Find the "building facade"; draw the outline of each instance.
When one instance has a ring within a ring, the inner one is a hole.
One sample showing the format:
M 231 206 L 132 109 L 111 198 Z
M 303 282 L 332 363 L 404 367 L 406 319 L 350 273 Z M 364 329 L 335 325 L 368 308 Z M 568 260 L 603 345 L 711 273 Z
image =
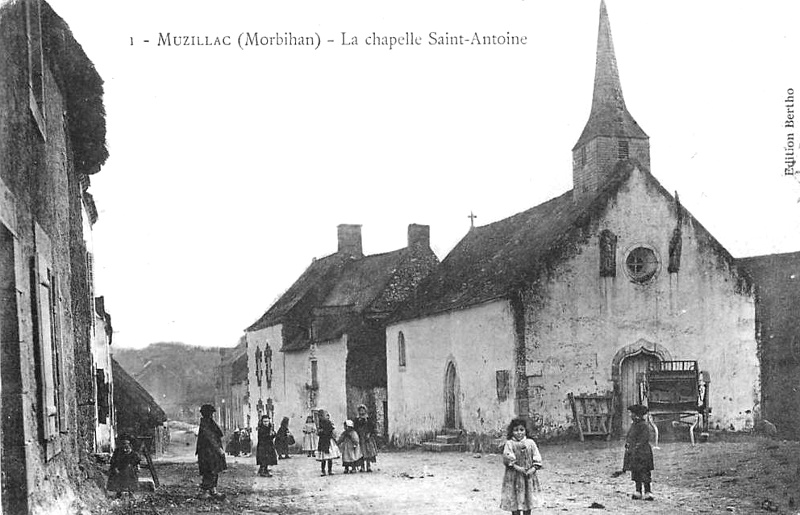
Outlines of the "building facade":
M 217 368 L 216 375 L 215 405 L 217 409 L 217 420 L 225 435 L 230 436 L 237 429 L 250 427 L 248 405 L 247 366 L 246 339 L 244 335 L 237 346 L 233 348 L 220 348 L 221 363 Z
M 756 296 L 756 321 L 761 353 L 762 403 L 753 410 L 752 416 L 754 421 L 767 420 L 775 425 L 778 435 L 783 438 L 800 439 L 800 252 L 793 252 L 744 258 L 740 261 L 753 278 Z
M 325 407 L 336 427 L 340 429 L 345 419 L 355 416 L 357 405 L 364 403 L 381 432 L 385 428 L 386 398 L 385 323 L 398 304 L 410 296 L 419 282 L 437 265 L 438 259 L 429 247 L 429 226 L 410 224 L 408 230 L 408 247 L 391 252 L 367 256 L 362 253 L 360 225 L 342 225 L 338 227 L 338 252 L 313 261 L 310 267 L 259 320 L 246 330 L 250 418 L 254 426 L 264 413 L 279 422 L 284 416 L 290 418 L 290 426 L 299 431 L 308 416 Z
M 529 417 L 544 438 L 568 434 L 575 422 L 568 395 L 604 395 L 615 400 L 616 433 L 626 429 L 625 406 L 639 402 L 637 376 L 653 363 L 677 360 L 697 361 L 700 369 L 710 374 L 711 428 L 742 429 L 747 412 L 761 401 L 760 364 L 755 327 L 755 306 L 751 280 L 734 259 L 651 173 L 649 139 L 628 111 L 622 93 L 605 4 L 601 4 L 593 101 L 589 119 L 572 152 L 573 190 L 499 222 L 472 229 L 423 283 L 412 301 L 403 306 L 387 329 L 389 433 L 398 444 L 417 443 L 443 428 L 457 428 L 473 434 L 500 436 L 512 416 Z
M 91 453 L 96 449 L 97 405 L 92 347 L 92 329 L 95 313 L 83 219 L 91 203 L 88 193 L 90 176 L 99 171 L 106 158 L 102 80 L 62 19 L 42 0 L 16 0 L 0 4 L 0 173 L 0 312 L 2 415 L 2 504 L 4 513 L 67 512 L 77 500 L 75 491 L 85 479 Z
M 95 448 L 96 452 L 113 452 L 116 445 L 116 411 L 114 401 L 114 391 L 113 368 L 111 360 L 111 346 L 113 338 L 113 331 L 110 314 L 105 311 L 105 297 L 95 297 L 95 313 L 93 330 L 92 351 L 95 380 L 96 413 Z

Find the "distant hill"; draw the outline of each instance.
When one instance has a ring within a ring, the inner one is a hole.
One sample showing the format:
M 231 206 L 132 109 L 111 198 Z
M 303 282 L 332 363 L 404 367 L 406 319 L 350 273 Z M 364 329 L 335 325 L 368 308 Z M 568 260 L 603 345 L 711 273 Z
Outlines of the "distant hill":
M 215 393 L 216 367 L 221 363 L 220 347 L 204 347 L 192 346 L 177 342 L 159 342 L 140 349 L 114 348 L 112 353 L 117 362 L 152 395 L 170 419 L 194 422 L 199 418 L 199 406 L 205 403 L 213 403 Z

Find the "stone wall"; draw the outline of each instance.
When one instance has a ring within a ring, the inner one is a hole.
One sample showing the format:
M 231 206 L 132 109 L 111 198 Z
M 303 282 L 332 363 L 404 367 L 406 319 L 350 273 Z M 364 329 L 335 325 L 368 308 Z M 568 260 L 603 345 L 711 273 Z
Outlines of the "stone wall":
M 491 433 L 505 430 L 505 426 L 515 414 L 514 390 L 515 344 L 513 315 L 508 301 L 500 300 L 465 309 L 416 320 L 410 320 L 390 325 L 387 329 L 387 371 L 388 431 L 390 439 L 397 445 L 403 446 L 412 443 L 418 443 L 445 426 L 445 376 L 449 362 L 455 365 L 457 377 L 456 384 L 457 426 L 468 432 Z M 502 401 L 498 396 L 498 372 L 509 372 L 505 377 L 508 386 Z M 404 335 L 406 359 L 405 367 L 399 364 L 398 336 L 401 331 Z
M 712 427 L 743 429 L 745 410 L 751 410 L 759 401 L 759 361 L 756 342 L 754 300 L 741 276 L 693 219 L 685 217 L 682 226 L 682 254 L 678 273 L 668 273 L 669 243 L 677 223 L 676 207 L 640 172 L 634 171 L 604 214 L 591 228 L 588 239 L 573 258 L 557 266 L 545 280 L 527 292 L 527 353 L 531 412 L 540 418 L 545 433 L 558 434 L 568 430 L 573 421 L 566 394 L 614 392 L 616 388 L 614 364 L 623 349 L 656 344 L 675 360 L 698 360 L 700 369 L 711 373 Z M 625 262 L 629 251 L 639 246 L 653 248 L 658 260 L 658 271 L 651 280 L 641 284 L 632 280 L 625 271 Z M 599 272 L 600 256 L 599 233 L 606 228 L 617 236 L 615 277 L 601 277 Z
M 285 416 L 290 418 L 290 429 L 296 433 L 301 429 L 312 409 L 323 408 L 329 410 L 333 422 L 338 430 L 347 416 L 345 369 L 347 349 L 346 337 L 316 345 L 313 351 L 317 364 L 317 385 L 312 384 L 312 368 L 311 349 L 286 352 L 280 351 L 282 338 L 282 325 L 278 325 L 247 333 L 249 408 L 252 427 L 256 427 L 259 419 L 258 410 L 259 399 L 265 408 L 271 399 L 276 425 Z M 256 350 L 264 351 L 267 344 L 272 348 L 272 378 L 270 387 L 266 382 L 263 368 L 260 386 L 256 374 Z
M 90 466 L 84 459 L 94 443 L 94 407 L 90 333 L 91 313 L 85 268 L 86 251 L 82 231 L 80 191 L 72 162 L 72 153 L 65 130 L 68 126 L 65 101 L 48 64 L 43 69 L 42 111 L 46 124 L 37 123 L 31 112 L 29 100 L 26 25 L 23 2 L 0 6 L 0 88 L 0 178 L 3 184 L 3 255 L 5 300 L 14 303 L 16 309 L 3 309 L 1 323 L 3 339 L 0 376 L 2 381 L 2 473 L 4 477 L 3 512 L 24 513 L 71 504 L 86 475 L 81 469 Z M 54 298 L 53 325 L 56 337 L 53 377 L 57 388 L 58 432 L 48 445 L 44 440 L 40 414 L 44 412 L 41 375 L 47 368 L 42 362 L 39 341 L 48 346 L 50 340 L 41 338 L 36 310 L 37 299 L 31 279 L 31 264 L 36 258 L 49 261 L 53 278 L 48 287 Z M 35 223 L 41 229 L 37 240 L 34 229 Z

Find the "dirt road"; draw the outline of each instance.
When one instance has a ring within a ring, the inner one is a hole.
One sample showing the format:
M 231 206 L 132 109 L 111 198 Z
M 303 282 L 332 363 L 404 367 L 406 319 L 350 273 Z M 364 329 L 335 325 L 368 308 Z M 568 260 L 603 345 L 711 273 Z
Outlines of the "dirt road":
M 157 468 L 162 485 L 156 493 L 140 493 L 132 500 L 110 500 L 93 508 L 92 513 L 113 515 L 132 514 L 158 514 L 185 515 L 201 513 L 249 515 L 334 514 L 460 514 L 504 513 L 498 508 L 502 470 L 501 457 L 496 454 L 484 454 L 478 457 L 470 453 L 442 454 L 414 451 L 379 454 L 376 472 L 344 475 L 340 465 L 334 469 L 335 475 L 321 478 L 317 461 L 300 455 L 279 462 L 271 478 L 256 477 L 253 457 L 228 458 L 229 468 L 220 478 L 220 490 L 228 495 L 225 501 L 202 501 L 195 498 L 199 481 L 194 457 L 189 454 L 157 460 Z M 764 508 L 775 506 L 779 513 L 800 514 L 800 443 L 776 441 L 753 437 L 737 437 L 725 442 L 715 441 L 694 446 L 683 442 L 662 444 L 655 452 L 654 491 L 657 500 L 651 502 L 631 500 L 632 483 L 627 476 L 614 478 L 610 475 L 621 466 L 622 442 L 592 442 L 540 446 L 546 469 L 540 472 L 544 505 L 541 512 L 638 514 L 725 513 L 757 514 L 771 512 Z M 590 508 L 593 503 L 602 507 Z

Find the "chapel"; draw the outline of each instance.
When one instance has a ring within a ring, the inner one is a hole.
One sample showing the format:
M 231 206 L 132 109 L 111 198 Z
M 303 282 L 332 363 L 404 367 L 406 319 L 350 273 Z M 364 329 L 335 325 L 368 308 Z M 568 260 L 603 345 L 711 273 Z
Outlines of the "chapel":
M 469 434 L 499 436 L 515 415 L 529 418 L 541 437 L 566 435 L 574 428 L 575 416 L 569 400 L 571 394 L 612 398 L 614 435 L 626 430 L 625 407 L 639 401 L 641 375 L 661 362 L 694 362 L 703 371 L 711 410 L 709 423 L 711 428 L 740 429 L 761 398 L 760 370 L 752 280 L 725 248 L 658 180 L 651 169 L 649 138 L 628 110 L 622 90 L 605 2 L 600 5 L 593 98 L 589 117 L 572 150 L 572 190 L 503 220 L 472 228 L 393 316 L 386 329 L 388 435 L 398 445 L 419 443 L 448 428 Z

